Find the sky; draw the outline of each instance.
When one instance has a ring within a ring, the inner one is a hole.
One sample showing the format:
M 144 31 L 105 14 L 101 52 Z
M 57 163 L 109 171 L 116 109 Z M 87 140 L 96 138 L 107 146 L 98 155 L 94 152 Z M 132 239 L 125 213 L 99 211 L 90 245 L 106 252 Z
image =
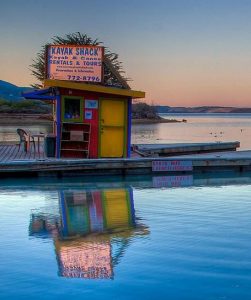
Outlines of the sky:
M 251 107 L 251 0 L 132 0 L 128 1 L 110 0 L 76 0 L 72 1 L 22 0 L 0 0 L 0 79 L 10 82 L 19 86 L 28 86 L 37 81 L 32 77 L 29 67 L 42 45 L 50 41 L 53 36 L 77 32 L 84 33 L 103 42 L 111 51 L 119 54 L 119 58 L 123 63 L 126 76 L 132 79 L 130 85 L 133 89 L 146 91 L 146 102 L 162 105 L 175 106 L 200 106 L 209 105 Z

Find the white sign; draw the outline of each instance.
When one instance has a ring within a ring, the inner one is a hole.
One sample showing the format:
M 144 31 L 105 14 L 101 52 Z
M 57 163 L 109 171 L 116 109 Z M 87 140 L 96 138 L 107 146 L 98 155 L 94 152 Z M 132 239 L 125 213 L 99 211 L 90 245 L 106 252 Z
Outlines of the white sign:
M 102 82 L 102 62 L 103 58 L 104 48 L 99 46 L 83 46 L 61 45 L 49 45 L 47 48 L 47 60 L 46 64 L 47 68 L 47 78 L 50 79 L 75 81 Z
M 92 109 L 97 109 L 98 107 L 98 100 L 92 100 L 86 99 L 85 102 L 85 108 Z
M 152 161 L 152 171 L 158 172 L 163 171 L 191 171 L 193 170 L 192 161 L 186 161 L 174 160 L 172 161 Z

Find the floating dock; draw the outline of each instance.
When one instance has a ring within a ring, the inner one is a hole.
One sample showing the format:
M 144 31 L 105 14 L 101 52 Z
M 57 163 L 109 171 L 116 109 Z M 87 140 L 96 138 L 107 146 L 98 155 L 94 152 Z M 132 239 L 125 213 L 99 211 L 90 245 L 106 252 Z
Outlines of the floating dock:
M 187 155 L 167 157 L 141 157 L 104 159 L 65 159 L 45 158 L 44 153 L 24 153 L 18 150 L 16 145 L 0 146 L 0 152 L 4 157 L 0 162 L 0 176 L 5 177 L 24 176 L 53 176 L 57 177 L 87 175 L 119 175 L 142 174 L 173 174 L 177 173 L 182 174 L 200 172 L 235 171 L 242 172 L 251 170 L 251 151 L 240 151 L 220 152 L 200 154 Z
M 226 151 L 236 151 L 236 149 L 240 147 L 240 142 L 236 141 L 237 142 L 225 142 L 203 143 L 183 143 L 161 144 L 134 144 L 132 147 L 137 153 L 144 157 L 151 156 L 175 156 L 187 154 L 195 154 L 206 153 Z

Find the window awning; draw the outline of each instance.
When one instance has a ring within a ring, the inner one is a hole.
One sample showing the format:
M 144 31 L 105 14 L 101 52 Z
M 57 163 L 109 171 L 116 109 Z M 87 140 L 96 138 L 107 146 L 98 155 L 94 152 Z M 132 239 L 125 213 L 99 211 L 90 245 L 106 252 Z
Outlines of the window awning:
M 22 96 L 27 99 L 45 100 L 55 100 L 55 93 L 52 88 L 43 88 L 45 89 L 34 90 L 27 92 L 22 93 Z

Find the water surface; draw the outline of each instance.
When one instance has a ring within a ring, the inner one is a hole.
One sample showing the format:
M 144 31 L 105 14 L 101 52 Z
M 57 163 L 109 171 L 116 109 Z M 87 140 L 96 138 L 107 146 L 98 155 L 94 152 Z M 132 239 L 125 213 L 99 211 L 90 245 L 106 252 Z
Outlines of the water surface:
M 21 124 L 21 121 L 19 124 L 13 125 L 0 125 L 0 142 L 2 141 L 7 142 L 11 141 L 11 142 L 15 141 L 19 141 L 19 137 L 16 132 L 17 128 L 22 128 L 30 132 L 34 133 L 38 133 L 42 132 L 44 133 L 48 133 L 52 132 L 52 125 L 48 124 L 44 124 L 32 125 L 33 124 L 25 125 Z
M 251 149 L 251 114 L 161 114 L 162 117 L 169 119 L 175 119 L 179 120 L 186 119 L 187 123 L 171 123 L 149 124 L 136 124 L 132 126 L 132 143 L 161 143 L 206 142 L 240 141 L 241 145 L 240 150 L 246 150 Z M 0 141 L 18 141 L 18 136 L 16 132 L 17 125 L 7 126 L 3 124 L 0 128 Z M 26 128 L 33 132 L 42 132 L 46 133 L 52 131 L 52 125 L 28 125 L 23 126 L 19 123 L 18 127 Z
M 185 123 L 170 123 L 134 125 L 132 129 L 132 143 L 170 143 L 209 142 L 240 141 L 240 150 L 246 150 L 251 149 L 251 114 L 161 114 L 161 116 L 167 119 L 186 120 L 188 121 Z
M 225 173 L 216 178 L 212 175 L 178 175 L 169 176 L 114 178 L 110 177 L 89 179 L 73 178 L 58 180 L 35 179 L 5 180 L 0 181 L 0 299 L 153 299 L 157 297 L 161 299 L 251 299 L 251 174 L 238 174 Z

